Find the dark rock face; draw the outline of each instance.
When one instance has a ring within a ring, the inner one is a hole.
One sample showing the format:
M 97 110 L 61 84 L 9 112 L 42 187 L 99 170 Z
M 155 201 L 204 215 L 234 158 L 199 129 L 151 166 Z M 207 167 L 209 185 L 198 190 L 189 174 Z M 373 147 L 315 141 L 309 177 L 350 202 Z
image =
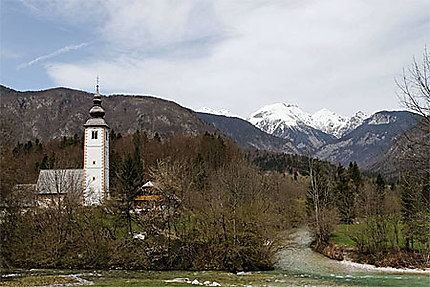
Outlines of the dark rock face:
M 238 118 L 202 113 L 197 113 L 200 118 L 207 123 L 212 125 L 224 133 L 237 142 L 240 147 L 245 148 L 253 148 L 261 150 L 269 150 L 278 152 L 295 153 L 299 153 L 291 141 L 274 136 L 266 133 L 257 128 L 247 121 Z
M 390 177 L 398 177 L 402 169 L 410 170 L 416 173 L 428 172 L 429 168 L 430 133 L 430 117 L 422 118 L 418 124 L 411 129 L 407 131 L 396 140 L 369 168 L 373 173 L 380 173 Z
M 363 122 L 361 125 L 345 136 L 341 138 L 336 142 L 322 147 L 316 154 L 319 158 L 341 163 L 345 165 L 352 161 L 356 161 L 360 167 L 366 169 L 373 165 L 386 150 L 408 130 L 414 127 L 421 118 L 419 115 L 405 111 L 383 111 L 374 114 Z
M 284 127 L 275 131 L 274 135 L 286 139 L 291 140 L 296 148 L 303 154 L 308 155 L 312 155 L 320 148 L 328 144 L 332 143 L 336 141 L 335 137 L 324 132 L 309 126 L 305 124 L 298 124 L 298 127 Z
M 54 139 L 64 136 L 79 135 L 83 132 L 83 125 L 90 116 L 89 111 L 92 105 L 92 94 L 80 91 L 64 88 L 58 88 L 41 91 L 18 92 L 0 85 L 1 113 L 2 125 L 6 126 L 10 133 L 11 140 L 22 141 L 39 139 L 43 141 Z M 133 133 L 137 130 L 146 131 L 149 135 L 157 132 L 161 135 L 168 135 L 176 133 L 199 134 L 207 131 L 216 132 L 213 127 L 205 123 L 192 111 L 172 102 L 151 97 L 143 96 L 130 96 L 115 95 L 107 97 L 102 97 L 102 105 L 106 112 L 105 120 L 114 131 L 124 135 Z

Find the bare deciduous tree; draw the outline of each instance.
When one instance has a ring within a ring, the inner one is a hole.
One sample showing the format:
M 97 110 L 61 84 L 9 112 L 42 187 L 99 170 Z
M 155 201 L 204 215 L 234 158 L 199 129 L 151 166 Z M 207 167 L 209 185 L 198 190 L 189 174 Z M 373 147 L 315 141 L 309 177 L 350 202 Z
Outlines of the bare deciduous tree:
M 430 121 L 429 115 L 430 113 L 430 57 L 429 52 L 425 48 L 422 63 L 417 62 L 415 58 L 414 58 L 413 62 L 408 68 L 404 69 L 401 79 L 395 81 L 400 91 L 398 95 L 401 102 L 406 108 L 423 116 L 429 125 Z

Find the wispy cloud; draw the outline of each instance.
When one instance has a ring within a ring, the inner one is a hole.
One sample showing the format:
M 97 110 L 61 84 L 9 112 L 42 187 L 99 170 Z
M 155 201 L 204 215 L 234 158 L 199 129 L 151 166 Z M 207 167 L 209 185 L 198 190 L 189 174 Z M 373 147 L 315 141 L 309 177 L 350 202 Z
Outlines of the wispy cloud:
M 20 69 L 28 67 L 33 65 L 37 63 L 59 55 L 71 51 L 80 49 L 88 45 L 90 43 L 80 43 L 82 44 L 73 45 L 69 45 L 55 51 L 49 54 L 40 56 L 26 63 L 20 64 L 16 69 Z

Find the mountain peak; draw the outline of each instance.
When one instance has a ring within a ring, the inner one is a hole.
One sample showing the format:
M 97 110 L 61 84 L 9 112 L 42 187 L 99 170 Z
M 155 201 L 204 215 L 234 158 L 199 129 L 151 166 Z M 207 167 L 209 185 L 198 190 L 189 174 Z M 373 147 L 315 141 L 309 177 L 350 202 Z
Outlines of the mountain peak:
M 352 117 L 361 118 L 363 119 L 368 118 L 368 115 L 361 111 L 357 111 Z
M 280 103 L 276 103 L 264 106 L 249 116 L 248 121 L 260 128 L 266 124 L 263 122 L 273 122 L 275 126 L 271 126 L 273 127 L 268 130 L 276 129 L 279 123 L 288 126 L 296 126 L 301 123 L 308 123 L 310 119 L 310 114 L 303 112 L 298 106 L 294 104 Z
M 242 118 L 239 116 L 234 114 L 230 111 L 226 109 L 221 109 L 217 110 L 207 107 L 203 107 L 199 109 L 198 108 L 197 112 L 210 114 L 231 117 Z
M 248 119 L 249 122 L 269 133 L 272 133 L 282 127 L 287 128 L 285 127 L 295 128 L 303 124 L 315 129 L 316 129 L 339 138 L 348 133 L 353 129 L 360 125 L 367 116 L 363 112 L 359 111 L 352 118 L 340 115 L 326 108 L 323 108 L 313 114 L 310 114 L 303 111 L 295 104 L 281 103 L 276 103 L 264 106 L 252 114 Z
M 344 127 L 348 124 L 349 119 L 346 117 L 340 115 L 325 108 L 323 108 L 312 115 L 312 119 L 311 126 L 322 131 L 326 133 L 331 134 L 338 138 L 342 136 Z

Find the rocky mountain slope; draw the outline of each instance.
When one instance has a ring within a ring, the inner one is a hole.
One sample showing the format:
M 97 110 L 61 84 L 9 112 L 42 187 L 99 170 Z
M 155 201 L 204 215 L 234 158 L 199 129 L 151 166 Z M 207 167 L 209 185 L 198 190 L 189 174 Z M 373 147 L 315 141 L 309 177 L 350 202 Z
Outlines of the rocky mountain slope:
M 331 143 L 335 140 L 334 136 L 326 133 L 323 131 L 313 127 L 313 120 L 312 115 L 304 112 L 296 105 L 279 103 L 265 106 L 253 113 L 248 119 L 248 121 L 263 131 L 272 135 L 290 140 L 299 151 L 306 154 L 313 154 L 316 150 L 325 145 Z M 325 122 L 322 118 L 320 122 Z
M 427 177 L 430 172 L 430 117 L 420 119 L 420 122 L 414 127 L 407 131 L 386 150 L 369 168 L 372 172 L 384 174 L 390 177 L 395 177 L 399 176 L 402 169 L 413 170 L 419 173 L 422 172 L 427 172 Z
M 359 113 L 347 120 L 327 110 L 322 110 L 312 115 L 305 113 L 295 105 L 277 104 L 264 107 L 250 117 L 250 121 L 254 126 L 244 120 L 229 116 L 214 115 L 205 113 L 196 113 L 175 103 L 148 96 L 130 96 L 114 95 L 103 98 L 103 105 L 106 111 L 106 120 L 116 133 L 129 134 L 139 130 L 146 131 L 149 135 L 158 133 L 162 136 L 178 133 L 195 134 L 220 131 L 235 140 L 241 147 L 318 156 L 322 159 L 347 164 L 351 161 L 355 161 L 363 168 L 381 169 L 376 160 L 386 153 L 381 162 L 391 162 L 399 152 L 399 147 L 392 146 L 404 132 L 414 127 L 421 117 L 406 111 L 379 112 L 365 119 L 366 115 Z M 58 88 L 41 91 L 20 92 L 0 86 L 1 113 L 0 117 L 2 129 L 0 135 L 3 143 L 40 139 L 44 141 L 65 136 L 82 134 L 83 124 L 89 117 L 88 111 L 92 104 L 93 94 L 65 88 Z M 335 133 L 344 135 L 336 138 Z
M 268 133 L 291 141 L 296 149 L 302 154 L 315 156 L 325 160 L 346 165 L 351 161 L 355 161 L 363 168 L 368 168 L 376 164 L 377 160 L 403 133 L 416 125 L 420 118 L 418 115 L 405 111 L 379 112 L 369 117 L 360 111 L 350 118 L 343 117 L 324 109 L 312 115 L 304 112 L 297 105 L 279 104 L 265 106 L 254 113 L 249 117 L 249 121 L 257 127 Z M 217 127 L 223 129 L 225 125 Z
M 244 148 L 252 148 L 291 153 L 298 152 L 288 140 L 278 138 L 263 132 L 244 120 L 237 118 L 218 116 L 200 113 L 198 114 L 175 103 L 149 96 L 129 96 L 114 95 L 102 98 L 102 104 L 106 112 L 106 121 L 115 132 L 125 135 L 133 133 L 137 130 L 145 131 L 150 135 L 154 135 L 156 132 L 162 136 L 166 136 L 176 133 L 197 134 L 207 132 L 219 132 L 229 136 Z M 23 142 L 38 139 L 44 141 L 66 136 L 81 135 L 83 131 L 83 125 L 89 117 L 89 110 L 92 105 L 93 94 L 65 88 L 58 88 L 40 91 L 19 92 L 0 85 L 1 113 L 0 118 L 4 129 L 3 133 L 10 143 L 15 145 L 17 141 Z M 214 117 L 218 117 L 215 121 Z
M 85 92 L 64 88 L 58 88 L 41 91 L 18 92 L 0 85 L 1 113 L 0 118 L 4 127 L 9 130 L 8 135 L 13 142 L 39 139 L 44 141 L 68 135 L 82 134 L 85 121 L 89 118 L 89 110 L 92 105 L 92 99 L 93 95 Z M 193 134 L 204 133 L 205 131 L 214 132 L 215 128 L 199 119 L 197 115 L 192 111 L 172 102 L 148 96 L 130 96 L 114 95 L 107 97 L 103 97 L 102 104 L 106 111 L 106 121 L 115 132 L 123 135 L 133 133 L 137 130 L 147 131 L 149 135 L 157 132 L 161 135 L 167 135 L 175 133 L 184 133 Z
M 307 126 L 339 139 L 360 125 L 368 116 L 361 112 L 358 112 L 353 116 L 351 118 L 339 115 L 324 108 L 313 114 L 306 113 L 296 105 L 281 103 L 272 104 L 264 106 L 249 116 L 248 121 L 270 134 L 280 134 L 277 136 L 282 136 L 278 129 L 297 128 Z
M 253 148 L 261 150 L 267 150 L 294 154 L 299 153 L 291 141 L 268 134 L 262 131 L 243 119 L 238 118 L 199 112 L 198 115 L 203 121 L 212 125 L 236 141 L 242 148 Z
M 361 168 L 367 168 L 376 163 L 377 159 L 397 140 L 408 130 L 414 127 L 420 119 L 418 115 L 405 111 L 381 111 L 368 118 L 359 126 L 348 134 L 338 140 L 323 147 L 315 155 L 322 159 L 347 164 L 351 161 L 356 161 Z

